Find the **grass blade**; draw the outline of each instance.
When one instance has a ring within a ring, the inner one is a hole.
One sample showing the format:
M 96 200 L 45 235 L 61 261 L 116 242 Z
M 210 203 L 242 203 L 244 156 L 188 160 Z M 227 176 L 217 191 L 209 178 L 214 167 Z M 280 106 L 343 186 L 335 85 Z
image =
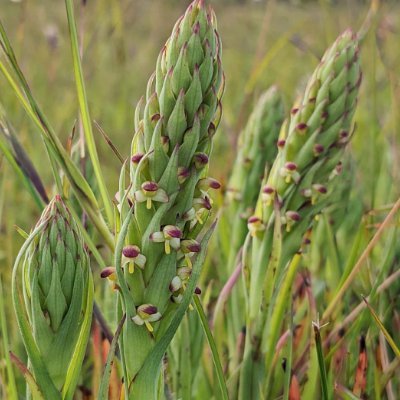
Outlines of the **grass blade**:
M 217 378 L 221 391 L 222 399 L 227 400 L 228 398 L 228 394 L 223 372 L 215 341 L 211 332 L 207 319 L 200 301 L 198 297 L 194 296 L 193 298 L 195 307 L 197 312 L 200 319 L 203 330 L 208 342 L 211 351 L 214 364 L 216 370 Z
M 321 327 L 318 320 L 316 322 L 312 322 L 315 337 L 316 349 L 318 358 L 318 362 L 320 370 L 320 375 L 322 394 L 322 400 L 329 400 L 328 391 L 328 384 L 327 375 L 324 356 L 323 353 L 321 339 L 320 331 Z
M 1 275 L 0 277 L 0 321 L 1 333 L 4 351 L 4 355 L 6 367 L 8 381 L 7 382 L 7 386 L 8 394 L 11 399 L 17 399 L 18 397 L 17 389 L 15 379 L 14 372 L 13 370 L 9 353 L 9 343 L 8 334 L 4 304 L 4 299 L 5 299 L 3 291 Z
M 22 361 L 11 352 L 9 353 L 10 357 L 17 367 L 21 372 L 23 375 L 25 380 L 29 387 L 31 394 L 33 400 L 46 400 L 36 382 L 33 376 L 26 366 L 22 363 Z M 18 399 L 18 395 L 15 395 L 17 396 L 12 398 L 14 399 Z
M 384 335 L 388 343 L 392 349 L 396 356 L 396 357 L 400 359 L 400 350 L 389 333 L 384 326 L 382 322 L 377 314 L 371 306 L 366 298 L 363 295 L 363 299 L 371 314 L 377 325 Z
M 322 319 L 326 321 L 331 315 L 336 308 L 339 302 L 351 284 L 353 280 L 358 274 L 361 267 L 363 266 L 371 251 L 375 246 L 383 233 L 400 208 L 400 199 L 398 199 L 388 214 L 371 240 L 368 245 L 363 252 L 349 275 L 337 292 L 324 313 Z
M 116 350 L 119 337 L 122 330 L 123 325 L 126 319 L 126 314 L 124 314 L 118 325 L 117 329 L 111 343 L 111 346 L 108 353 L 104 371 L 99 390 L 98 397 L 99 400 L 108 400 L 108 395 L 107 390 L 108 392 L 109 381 L 111 373 L 112 362 L 115 355 Z
M 92 162 L 94 171 L 96 177 L 107 218 L 109 223 L 111 224 L 113 220 L 113 215 L 112 206 L 105 182 L 104 177 L 102 173 L 95 143 L 89 111 L 84 81 L 79 49 L 78 39 L 72 0 L 65 0 L 69 29 L 76 85 L 79 104 L 85 138 L 90 158 Z

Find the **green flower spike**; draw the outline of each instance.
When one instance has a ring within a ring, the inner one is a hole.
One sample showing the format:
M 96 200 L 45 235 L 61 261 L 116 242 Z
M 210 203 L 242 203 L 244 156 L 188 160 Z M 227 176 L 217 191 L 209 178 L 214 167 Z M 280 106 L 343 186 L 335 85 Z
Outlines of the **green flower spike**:
M 119 204 L 121 226 L 126 226 L 117 239 L 117 249 L 128 244 L 137 246 L 146 261 L 144 268 L 136 268 L 133 274 L 124 266 L 126 254 L 116 252 L 115 264 L 121 296 L 120 312 L 128 315 L 120 339 L 120 346 L 126 365 L 126 398 L 154 399 L 156 388 L 143 383 L 149 379 L 154 384 L 159 378 L 159 370 L 149 372 L 150 366 L 161 366 L 160 346 L 165 346 L 171 339 L 161 340 L 175 318 L 182 318 L 195 288 L 190 281 L 197 279 L 205 252 L 210 232 L 204 230 L 212 205 L 209 192 L 219 188 L 221 184 L 207 176 L 212 141 L 221 116 L 221 97 L 225 86 L 221 64 L 221 42 L 216 29 L 216 18 L 212 9 L 206 6 L 204 0 L 196 0 L 191 3 L 186 12 L 178 21 L 157 60 L 156 70 L 149 80 L 145 97 L 138 104 L 135 115 L 135 133 L 132 143 L 130 163 L 130 183 L 128 191 L 124 181 L 125 169 L 121 173 Z M 192 270 L 189 280 L 176 287 L 182 263 Z M 154 362 L 153 350 L 157 355 L 159 363 Z
M 45 209 L 36 227 L 22 248 L 15 264 L 13 278 L 13 295 L 14 305 L 23 340 L 29 359 L 29 367 L 39 387 L 46 399 L 72 399 L 76 387 L 90 332 L 93 302 L 93 285 L 88 256 L 81 234 L 69 211 L 60 196 L 56 196 Z M 21 289 L 23 294 L 23 302 L 21 295 Z
M 344 150 L 352 136 L 352 118 L 354 114 L 362 75 L 360 70 L 358 42 L 355 34 L 348 30 L 343 33 L 327 51 L 311 77 L 300 101 L 291 111 L 288 123 L 283 125 L 280 135 L 279 151 L 270 171 L 261 188 L 255 212 L 250 219 L 249 227 L 251 239 L 244 251 L 243 263 L 250 276 L 248 281 L 247 330 L 248 339 L 246 343 L 240 386 L 240 399 L 258 399 L 260 395 L 258 376 L 269 374 L 266 383 L 270 381 L 273 372 L 271 366 L 276 341 L 277 327 L 272 328 L 270 322 L 275 308 L 272 304 L 286 271 L 285 267 L 295 254 L 300 250 L 304 235 L 320 212 L 335 200 L 334 192 L 340 178 L 341 162 Z M 268 399 L 268 392 L 261 394 Z M 267 383 L 264 389 L 268 390 Z

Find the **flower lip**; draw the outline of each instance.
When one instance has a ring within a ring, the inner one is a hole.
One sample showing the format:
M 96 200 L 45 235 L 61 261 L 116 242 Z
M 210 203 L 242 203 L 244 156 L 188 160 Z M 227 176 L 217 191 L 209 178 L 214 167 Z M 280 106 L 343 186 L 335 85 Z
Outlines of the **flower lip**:
M 201 249 L 201 244 L 195 240 L 193 239 L 182 240 L 181 246 L 183 251 L 188 251 L 194 253 L 198 253 Z
M 273 194 L 275 191 L 272 187 L 267 185 L 267 187 L 266 185 L 263 189 L 263 193 L 268 194 Z
M 261 221 L 259 217 L 255 216 L 251 216 L 248 220 L 248 223 L 252 224 L 253 223 L 259 222 Z
M 326 194 L 327 193 L 327 189 L 324 185 L 318 184 L 314 184 L 313 187 L 316 191 L 322 194 Z
M 286 143 L 286 140 L 284 139 L 279 139 L 277 142 L 277 146 L 280 148 L 284 147 Z
M 221 188 L 221 183 L 215 179 L 213 178 L 207 177 L 209 178 L 204 178 L 199 180 L 197 185 L 201 190 L 214 189 L 216 190 Z
M 143 312 L 149 315 L 152 315 L 157 313 L 158 311 L 157 307 L 153 305 L 146 305 L 140 309 L 140 312 Z
M 287 211 L 286 214 L 287 217 L 291 219 L 291 220 L 296 222 L 299 221 L 300 221 L 301 217 L 299 213 L 295 211 Z
M 147 192 L 156 192 L 158 189 L 159 188 L 157 183 L 155 182 L 149 181 L 145 181 L 141 186 L 142 189 Z
M 166 225 L 164 228 L 164 233 L 172 238 L 179 238 L 179 240 L 182 236 L 182 232 L 178 227 L 171 225 Z
M 320 144 L 315 144 L 314 147 L 314 153 L 318 155 L 319 154 L 321 154 L 324 150 L 324 146 Z
M 194 156 L 194 161 L 196 165 L 196 167 L 200 168 L 200 167 L 204 166 L 208 163 L 209 159 L 207 155 L 208 154 L 202 153 L 196 153 Z
M 217 179 L 211 179 L 210 177 L 209 184 L 210 188 L 213 189 L 217 189 L 221 188 L 221 183 L 216 180 Z
M 297 165 L 293 162 L 286 162 L 285 164 L 285 168 L 290 171 L 296 171 L 297 169 Z
M 138 246 L 134 245 L 128 245 L 123 248 L 122 253 L 125 257 L 130 258 L 135 258 L 140 254 L 140 250 Z
M 190 176 L 190 170 L 187 168 L 183 167 L 179 167 L 178 170 L 178 179 L 183 182 L 184 181 Z
M 131 162 L 135 164 L 138 164 L 144 156 L 144 153 L 139 153 L 141 152 L 134 154 L 131 158 Z
M 152 122 L 156 122 L 160 120 L 161 116 L 159 113 L 155 113 L 157 114 L 152 115 L 151 120 Z
M 302 131 L 306 130 L 308 127 L 309 126 L 305 123 L 299 123 L 296 127 L 297 130 Z
M 115 268 L 111 266 L 110 266 L 103 269 L 100 274 L 100 277 L 104 279 L 109 277 L 116 272 Z

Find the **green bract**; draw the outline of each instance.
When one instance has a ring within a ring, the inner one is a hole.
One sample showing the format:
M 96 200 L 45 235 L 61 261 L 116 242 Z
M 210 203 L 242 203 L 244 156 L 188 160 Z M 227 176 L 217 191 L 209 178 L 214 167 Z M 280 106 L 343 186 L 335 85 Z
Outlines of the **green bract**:
M 14 303 L 24 342 L 30 361 L 32 372 L 40 389 L 47 394 L 48 380 L 40 378 L 44 376 L 50 378 L 51 386 L 66 398 L 72 398 L 89 334 L 92 309 L 93 288 L 88 255 L 81 234 L 70 213 L 60 196 L 56 196 L 45 209 L 35 229 L 29 237 L 21 252 L 16 264 L 18 269 L 18 260 L 23 257 L 21 281 L 24 296 L 24 311 L 18 297 L 18 284 L 14 278 Z M 23 333 L 29 328 L 30 333 Z
M 126 364 L 126 371 L 130 384 L 141 369 L 151 350 L 163 335 L 183 297 L 192 272 L 192 259 L 197 257 L 205 251 L 205 244 L 198 239 L 213 203 L 208 194 L 209 189 L 219 189 L 220 183 L 207 177 L 208 161 L 212 146 L 212 139 L 218 125 L 221 113 L 220 99 L 223 89 L 223 75 L 221 65 L 221 44 L 216 29 L 216 20 L 213 11 L 200 0 L 196 0 L 189 7 L 184 16 L 179 19 L 158 58 L 155 72 L 149 81 L 145 100 L 141 101 L 136 109 L 135 127 L 130 164 L 131 185 L 126 193 L 122 183 L 119 193 L 120 201 L 119 208 L 122 222 L 129 217 L 129 206 L 133 207 L 133 214 L 122 253 L 123 282 L 117 277 L 121 290 L 123 308 L 128 317 L 122 335 L 122 346 Z M 129 392 L 139 397 L 144 394 L 136 392 L 134 380 Z M 118 259 L 121 255 L 117 254 L 117 275 L 120 270 Z

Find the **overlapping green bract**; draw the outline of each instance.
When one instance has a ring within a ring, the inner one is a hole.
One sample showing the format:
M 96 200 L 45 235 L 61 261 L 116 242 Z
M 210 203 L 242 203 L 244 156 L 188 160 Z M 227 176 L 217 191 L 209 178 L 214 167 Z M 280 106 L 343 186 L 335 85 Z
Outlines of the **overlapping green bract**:
M 22 273 L 22 279 L 26 310 L 36 345 L 47 369 L 49 375 L 57 389 L 61 391 L 64 385 L 69 365 L 79 338 L 86 313 L 93 310 L 87 308 L 90 275 L 89 258 L 81 235 L 69 211 L 60 197 L 56 196 L 45 209 L 37 225 L 45 224 L 43 228 L 33 240 L 26 252 Z M 32 373 L 36 374 L 35 368 Z
M 176 24 L 170 37 L 158 57 L 156 71 L 149 80 L 146 96 L 137 106 L 135 118 L 135 135 L 133 139 L 130 167 L 131 185 L 125 195 L 127 202 L 121 201 L 120 207 L 121 219 L 124 221 L 128 202 L 133 208 L 133 218 L 123 251 L 124 279 L 130 291 L 123 294 L 124 304 L 134 304 L 135 310 L 128 310 L 127 315 L 134 314 L 126 322 L 122 336 L 122 343 L 129 378 L 133 379 L 143 364 L 148 354 L 167 327 L 176 307 L 180 301 L 191 273 L 192 257 L 204 250 L 197 240 L 212 204 L 207 190 L 219 188 L 219 182 L 207 177 L 208 161 L 212 146 L 212 138 L 219 122 L 221 111 L 220 97 L 223 91 L 223 75 L 221 65 L 221 44 L 216 29 L 216 20 L 213 11 L 205 5 L 203 0 L 195 0 Z M 120 198 L 124 198 L 124 191 L 120 187 Z
M 270 327 L 266 321 L 274 311 L 270 305 L 284 272 L 285 265 L 302 246 L 303 237 L 313 220 L 334 198 L 331 193 L 335 190 L 335 176 L 341 173 L 343 150 L 351 138 L 352 132 L 351 122 L 356 106 L 358 90 L 361 82 L 361 74 L 358 56 L 358 43 L 355 35 L 349 30 L 341 35 L 327 51 L 309 81 L 304 94 L 299 103 L 292 109 L 289 121 L 283 126 L 279 141 L 279 152 L 268 176 L 261 188 L 255 214 L 247 221 L 252 240 L 245 252 L 244 262 L 249 274 L 247 286 L 249 292 L 247 333 L 252 339 L 247 343 L 241 381 L 241 398 L 256 395 L 254 391 L 258 384 L 251 359 L 261 351 L 267 354 L 264 367 L 270 368 L 269 362 L 272 358 L 275 336 L 279 327 Z M 268 309 L 264 318 L 259 318 L 260 307 Z M 252 376 L 252 383 L 247 379 Z

